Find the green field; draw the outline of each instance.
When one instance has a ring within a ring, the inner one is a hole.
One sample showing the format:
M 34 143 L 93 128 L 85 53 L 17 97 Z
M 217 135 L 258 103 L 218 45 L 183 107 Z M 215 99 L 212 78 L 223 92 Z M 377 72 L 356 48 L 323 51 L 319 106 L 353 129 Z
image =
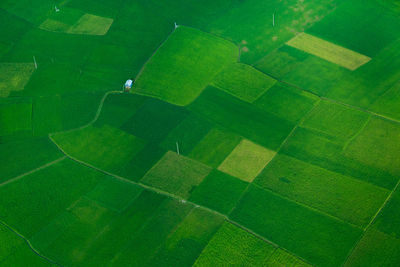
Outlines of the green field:
M 315 1 L 293 0 L 166 0 L 1 0 L 0 8 L 0 267 L 51 266 L 266 266 L 270 267 L 297 266 L 340 266 L 351 267 L 400 266 L 400 3 L 395 0 L 325 0 Z M 133 81 L 131 89 L 123 86 L 128 79 Z

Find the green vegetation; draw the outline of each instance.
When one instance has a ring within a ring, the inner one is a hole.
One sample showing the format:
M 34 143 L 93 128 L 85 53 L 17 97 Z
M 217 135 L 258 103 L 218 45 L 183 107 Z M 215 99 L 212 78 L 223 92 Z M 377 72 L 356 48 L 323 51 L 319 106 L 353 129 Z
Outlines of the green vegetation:
M 283 198 L 273 193 L 266 191 L 255 186 L 251 186 L 249 191 L 245 195 L 232 213 L 231 217 L 235 220 L 259 234 L 304 258 L 319 265 L 332 266 L 336 266 L 342 263 L 345 259 L 349 250 L 351 249 L 361 234 L 361 230 L 342 222 L 312 210 L 296 203 Z
M 143 94 L 156 97 L 171 103 L 179 105 L 186 105 L 193 101 L 207 84 L 212 81 L 213 75 L 220 70 L 226 65 L 235 61 L 237 52 L 237 48 L 231 43 L 225 40 L 192 28 L 184 27 L 179 27 L 175 31 L 154 55 L 146 65 L 142 73 L 135 84 L 134 91 Z
M 267 90 L 275 84 L 276 80 L 258 71 L 246 64 L 237 63 L 228 66 L 219 73 L 215 78 L 212 84 L 217 87 L 222 89 L 234 95 L 243 100 L 251 103 L 257 99 Z
M 211 170 L 211 168 L 203 164 L 181 155 L 179 155 L 174 152 L 168 151 L 161 159 L 142 179 L 141 182 L 143 183 L 184 198 L 187 198 L 195 186 L 199 185 L 204 178 L 208 175 Z
M 243 181 L 224 173 L 214 170 L 199 184 L 191 194 L 189 200 L 195 203 L 208 207 L 212 209 L 220 212 L 224 214 L 228 214 L 235 206 L 237 202 L 248 185 L 249 184 Z
M 400 4 L 395 0 L 326 0 L 314 1 L 292 0 L 205 0 L 145 0 L 1 0 L 0 8 L 0 266 L 227 266 L 398 266 L 400 261 L 399 181 L 400 173 Z M 123 85 L 129 78 L 134 82 L 129 93 Z
M 224 223 L 223 225 L 214 236 L 197 260 L 194 266 L 224 266 L 228 265 L 243 266 L 264 266 L 275 249 L 273 246 L 257 238 L 240 228 L 229 223 Z
M 275 156 L 276 152 L 267 149 L 261 146 L 251 142 L 245 139 L 244 138 L 221 164 L 218 168 L 219 170 L 241 179 L 245 181 L 251 182 L 271 160 Z

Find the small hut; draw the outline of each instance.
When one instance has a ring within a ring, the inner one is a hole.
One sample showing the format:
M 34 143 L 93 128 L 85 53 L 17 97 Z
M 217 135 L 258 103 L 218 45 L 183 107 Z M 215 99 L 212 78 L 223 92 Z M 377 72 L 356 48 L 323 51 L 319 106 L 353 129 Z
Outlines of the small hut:
M 125 92 L 129 92 L 132 87 L 133 83 L 134 82 L 130 79 L 129 79 L 125 82 L 124 89 Z

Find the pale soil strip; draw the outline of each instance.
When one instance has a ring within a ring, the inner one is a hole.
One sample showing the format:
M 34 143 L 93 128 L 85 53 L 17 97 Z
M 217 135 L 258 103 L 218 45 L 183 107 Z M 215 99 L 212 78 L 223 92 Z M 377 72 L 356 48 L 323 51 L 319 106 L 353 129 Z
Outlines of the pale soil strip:
M 2 183 L 0 183 L 0 187 L 16 181 L 26 176 L 31 174 L 48 167 L 61 161 L 65 159 L 66 157 L 67 156 L 62 156 L 62 157 L 55 160 L 39 167 L 25 173 L 13 178 L 6 181 Z
M 393 193 L 397 190 L 400 184 L 400 178 L 397 183 L 386 199 L 382 205 L 376 213 L 369 223 L 364 229 L 364 231 L 357 242 L 355 244 L 349 252 L 345 260 L 342 265 L 343 266 L 345 266 L 346 263 L 365 235 L 365 234 L 367 231 L 375 221 L 377 217 L 382 210 L 386 205 L 392 197 Z
M 371 60 L 371 58 L 351 50 L 306 33 L 302 32 L 291 39 L 285 43 L 288 45 L 313 55 L 353 71 Z
M 18 236 L 23 239 L 30 249 L 38 256 L 42 258 L 50 263 L 58 266 L 62 266 L 62 265 L 41 254 L 40 253 L 40 252 L 33 247 L 29 240 L 17 231 L 4 222 L 0 220 L 0 224 L 4 226 Z

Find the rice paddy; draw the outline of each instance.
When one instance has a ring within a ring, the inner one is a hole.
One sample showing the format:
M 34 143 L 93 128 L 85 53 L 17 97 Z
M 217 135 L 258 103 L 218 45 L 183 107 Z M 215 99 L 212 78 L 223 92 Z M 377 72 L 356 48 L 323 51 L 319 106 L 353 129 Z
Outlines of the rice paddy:
M 209 1 L 75 0 L 57 1 L 45 0 L 0 1 L 0 194 L 0 266 L 322 266 L 400 266 L 400 6 L 394 1 L 333 0 L 307 1 L 300 0 L 244 1 L 223 0 Z M 123 87 L 128 78 L 133 80 L 132 88 Z

